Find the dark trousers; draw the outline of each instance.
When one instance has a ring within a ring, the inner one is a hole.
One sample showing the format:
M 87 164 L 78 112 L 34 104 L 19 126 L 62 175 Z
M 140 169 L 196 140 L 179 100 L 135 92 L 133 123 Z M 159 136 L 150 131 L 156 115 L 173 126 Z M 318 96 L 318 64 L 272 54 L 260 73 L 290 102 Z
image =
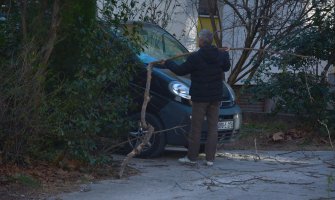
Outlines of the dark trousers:
M 217 127 L 219 115 L 219 108 L 220 104 L 219 100 L 214 102 L 193 102 L 192 107 L 191 131 L 189 134 L 188 158 L 193 161 L 197 159 L 199 152 L 200 145 L 200 141 L 202 126 L 205 115 L 207 118 L 208 127 L 207 140 L 205 146 L 206 161 L 214 161 L 218 139 Z

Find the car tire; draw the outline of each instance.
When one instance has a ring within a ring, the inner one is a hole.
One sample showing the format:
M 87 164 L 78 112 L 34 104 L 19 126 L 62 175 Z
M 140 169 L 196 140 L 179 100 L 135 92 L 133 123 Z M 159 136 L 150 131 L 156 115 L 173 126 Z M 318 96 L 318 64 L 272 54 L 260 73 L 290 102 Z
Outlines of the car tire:
M 142 150 L 142 152 L 136 157 L 146 158 L 150 158 L 159 156 L 164 150 L 165 148 L 166 143 L 165 134 L 163 133 L 154 133 L 150 139 L 151 146 L 145 146 Z M 145 133 L 140 130 L 140 128 L 135 126 L 135 130 L 132 130 L 128 133 L 127 138 L 128 142 L 127 145 L 127 149 L 130 151 L 140 143 L 140 137 L 144 135 Z M 158 118 L 153 115 L 149 113 L 146 113 L 146 122 L 150 124 L 154 127 L 154 131 L 164 130 L 163 129 L 163 127 L 161 123 Z M 140 120 L 140 113 L 138 113 L 131 118 L 134 124 L 138 124 Z

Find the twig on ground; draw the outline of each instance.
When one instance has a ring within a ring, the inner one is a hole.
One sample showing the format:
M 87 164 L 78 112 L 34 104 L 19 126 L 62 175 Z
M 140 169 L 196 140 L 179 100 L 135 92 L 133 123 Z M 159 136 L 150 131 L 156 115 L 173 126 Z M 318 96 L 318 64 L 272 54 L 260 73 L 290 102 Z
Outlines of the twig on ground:
M 324 161 L 322 162 L 328 165 L 329 165 L 330 168 L 335 168 L 335 164 L 332 163 L 327 161 Z
M 142 150 L 145 145 L 148 144 L 149 141 L 151 137 L 152 133 L 154 129 L 149 123 L 148 127 L 149 126 L 147 134 L 145 134 L 144 138 L 140 144 L 129 153 L 123 161 L 121 165 L 119 174 L 119 178 L 122 178 L 124 170 L 126 166 L 133 157 L 141 153 Z
M 257 162 L 259 160 L 261 160 L 261 158 L 258 153 L 257 144 L 257 138 L 255 137 L 254 139 L 255 153 L 254 161 Z
M 298 152 L 299 151 L 301 150 L 294 150 L 296 151 L 291 151 L 283 153 L 275 154 L 278 156 L 289 154 Z
M 193 189 L 183 188 L 179 183 L 175 182 L 175 186 L 177 186 L 182 190 L 191 191 L 195 191 Z
M 104 148 L 104 152 L 108 152 L 119 147 L 121 147 L 128 143 L 137 139 L 138 138 L 132 138 L 132 139 L 124 141 L 121 142 L 109 147 L 105 149 Z M 156 135 L 155 134 L 169 131 L 185 127 L 188 125 L 179 125 L 181 126 L 177 126 L 167 129 L 156 131 L 153 132 L 152 135 Z
M 258 155 L 257 144 L 257 138 L 254 138 L 254 142 L 255 150 L 255 154 Z
M 329 140 L 331 146 L 333 151 L 335 151 L 332 141 L 330 132 L 328 128 L 327 124 L 326 124 L 323 122 L 319 120 L 317 121 L 323 126 L 324 126 L 327 132 Z

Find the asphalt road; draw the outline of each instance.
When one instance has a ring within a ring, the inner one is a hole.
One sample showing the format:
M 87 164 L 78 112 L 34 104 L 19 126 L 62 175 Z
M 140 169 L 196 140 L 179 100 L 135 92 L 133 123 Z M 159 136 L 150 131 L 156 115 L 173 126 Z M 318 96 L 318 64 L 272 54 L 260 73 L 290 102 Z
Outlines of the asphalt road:
M 109 180 L 85 185 L 78 191 L 59 195 L 50 199 L 77 200 L 109 200 L 113 199 L 122 200 L 127 200 L 131 199 L 138 200 L 169 200 L 173 199 L 192 200 L 196 199 L 253 200 L 276 200 L 335 199 L 335 152 L 317 151 L 299 151 L 295 152 L 273 151 L 260 151 L 256 153 L 249 151 L 229 151 L 219 152 L 214 166 L 210 167 L 204 166 L 201 159 L 197 166 L 186 166 L 179 164 L 176 160 L 178 157 L 183 156 L 186 152 L 178 151 L 168 151 L 162 158 L 142 160 L 144 159 L 133 159 L 130 165 L 136 168 L 142 173 L 135 176 L 119 180 Z M 122 159 L 122 156 L 117 156 L 118 159 Z

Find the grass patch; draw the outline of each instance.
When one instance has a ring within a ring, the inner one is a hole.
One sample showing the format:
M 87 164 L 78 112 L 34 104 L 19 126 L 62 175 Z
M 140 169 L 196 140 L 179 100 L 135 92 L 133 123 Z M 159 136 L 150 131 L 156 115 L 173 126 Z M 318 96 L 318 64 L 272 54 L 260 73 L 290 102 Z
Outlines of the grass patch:
M 37 188 L 41 186 L 41 184 L 38 180 L 33 177 L 32 176 L 20 173 L 17 173 L 11 177 L 13 181 L 14 181 L 25 186 L 31 187 L 33 188 Z
M 275 116 L 267 114 L 249 113 L 245 113 L 243 117 L 243 123 L 241 127 L 239 137 L 234 142 L 225 144 L 223 147 L 224 149 L 255 150 L 255 149 L 262 150 L 287 150 L 291 151 L 296 150 L 331 150 L 327 138 L 321 138 L 319 133 L 298 121 L 293 116 L 281 115 Z
M 240 139 L 247 138 L 251 136 L 255 137 L 256 136 L 264 136 L 268 137 L 274 133 L 281 131 L 285 132 L 286 131 L 291 128 L 289 126 L 289 125 L 283 122 L 278 122 L 274 121 L 272 122 L 254 122 L 244 123 L 242 126 L 240 130 Z

